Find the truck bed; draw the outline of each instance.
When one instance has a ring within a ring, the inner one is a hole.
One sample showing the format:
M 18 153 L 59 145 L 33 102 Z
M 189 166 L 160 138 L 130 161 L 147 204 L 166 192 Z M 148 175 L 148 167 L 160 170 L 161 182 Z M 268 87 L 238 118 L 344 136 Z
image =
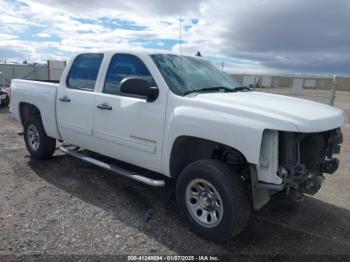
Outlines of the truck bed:
M 11 106 L 11 110 L 18 120 L 21 121 L 21 106 L 25 103 L 32 105 L 38 108 L 41 114 L 43 124 L 46 132 L 48 136 L 58 139 L 60 139 L 60 137 L 57 126 L 56 115 L 56 97 L 59 84 L 55 82 L 56 83 L 51 82 L 34 80 L 22 80 L 16 79 L 11 82 L 11 90 L 12 98 L 10 108 Z
M 39 82 L 54 83 L 59 84 L 60 80 L 45 80 L 31 79 L 26 79 L 26 80 L 35 82 Z

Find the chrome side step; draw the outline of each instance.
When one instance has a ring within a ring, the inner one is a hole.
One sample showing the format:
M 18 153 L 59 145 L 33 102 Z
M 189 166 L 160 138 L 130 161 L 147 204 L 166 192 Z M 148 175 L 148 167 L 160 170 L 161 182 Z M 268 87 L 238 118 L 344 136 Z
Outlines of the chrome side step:
M 69 155 L 77 158 L 84 161 L 97 166 L 115 173 L 126 177 L 154 187 L 161 187 L 165 185 L 165 181 L 164 180 L 160 180 L 149 178 L 145 176 L 140 175 L 132 171 L 127 170 L 117 166 L 103 162 L 94 158 L 88 156 L 78 151 L 71 150 L 64 147 L 64 146 L 60 146 L 59 150 Z

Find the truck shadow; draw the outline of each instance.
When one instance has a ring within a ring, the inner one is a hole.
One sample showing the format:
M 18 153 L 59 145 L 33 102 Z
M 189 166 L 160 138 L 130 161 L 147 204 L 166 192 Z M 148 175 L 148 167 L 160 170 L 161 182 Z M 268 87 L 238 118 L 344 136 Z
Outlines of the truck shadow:
M 321 201 L 308 196 L 303 203 L 296 203 L 289 200 L 276 199 L 261 210 L 254 213 L 245 230 L 236 238 L 224 243 L 214 243 L 203 239 L 190 232 L 189 228 L 179 219 L 177 212 L 173 185 L 169 185 L 164 188 L 152 188 L 113 174 L 68 156 L 61 155 L 44 162 L 30 159 L 29 164 L 30 168 L 41 178 L 47 182 L 88 203 L 104 210 L 114 219 L 122 222 L 129 226 L 137 229 L 171 250 L 180 254 L 210 254 L 223 255 L 227 254 L 246 255 L 268 254 L 272 255 L 281 254 L 350 254 L 350 211 Z

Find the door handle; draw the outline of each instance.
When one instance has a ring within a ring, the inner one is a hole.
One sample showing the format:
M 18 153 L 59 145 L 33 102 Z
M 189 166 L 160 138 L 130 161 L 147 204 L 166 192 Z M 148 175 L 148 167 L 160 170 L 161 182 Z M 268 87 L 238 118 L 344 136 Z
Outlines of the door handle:
M 112 110 L 112 106 L 111 106 L 106 103 L 101 104 L 97 105 L 98 108 L 104 110 Z
M 67 96 L 62 96 L 64 97 L 60 97 L 59 100 L 63 102 L 70 102 L 71 101 L 69 97 Z

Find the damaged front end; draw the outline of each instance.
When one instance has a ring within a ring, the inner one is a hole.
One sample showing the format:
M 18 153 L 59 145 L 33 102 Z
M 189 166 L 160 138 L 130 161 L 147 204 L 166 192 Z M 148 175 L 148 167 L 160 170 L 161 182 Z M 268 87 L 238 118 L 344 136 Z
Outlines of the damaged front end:
M 332 130 L 314 133 L 301 133 L 280 131 L 268 130 L 264 131 L 261 147 L 259 165 L 251 165 L 250 170 L 253 198 L 254 209 L 259 209 L 265 205 L 270 199 L 270 195 L 280 191 L 285 191 L 290 195 L 299 200 L 303 199 L 304 194 L 313 194 L 317 193 L 321 186 L 324 179 L 323 173 L 332 174 L 337 170 L 340 161 L 332 155 L 340 153 L 340 145 L 343 141 L 341 130 L 338 128 Z
M 316 133 L 305 133 L 279 132 L 278 163 L 278 170 L 277 174 L 282 180 L 288 193 L 293 195 L 298 199 L 302 198 L 304 193 L 313 195 L 318 192 L 324 179 L 323 173 L 333 174 L 337 169 L 339 165 L 339 161 L 337 158 L 333 158 L 333 154 L 340 154 L 340 145 L 343 141 L 341 130 L 339 129 Z

